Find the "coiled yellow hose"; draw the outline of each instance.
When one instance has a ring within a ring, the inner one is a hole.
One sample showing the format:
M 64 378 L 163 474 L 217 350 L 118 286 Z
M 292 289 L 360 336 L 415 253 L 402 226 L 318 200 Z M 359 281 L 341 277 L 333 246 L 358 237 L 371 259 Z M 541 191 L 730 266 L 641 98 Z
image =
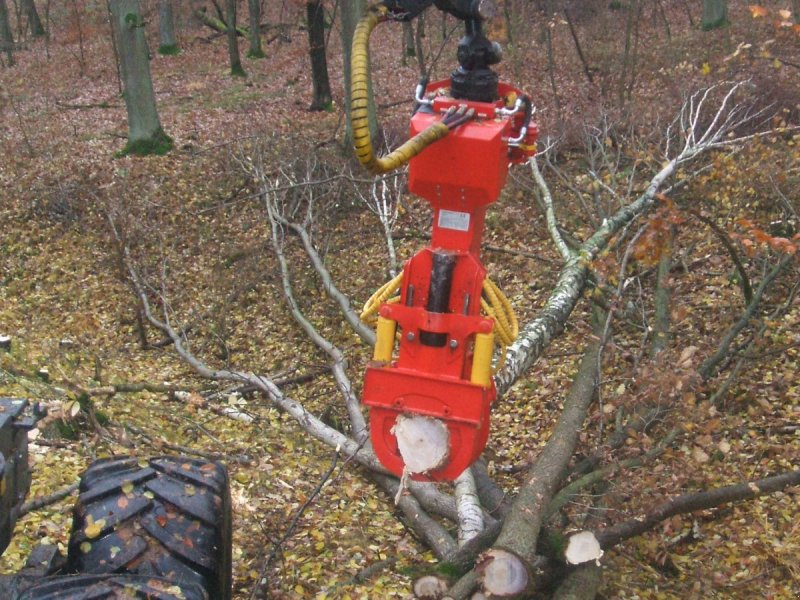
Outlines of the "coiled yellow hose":
M 355 153 L 361 164 L 374 174 L 386 173 L 401 167 L 427 147 L 447 135 L 451 129 L 444 123 L 440 122 L 432 124 L 385 157 L 378 157 L 374 150 L 369 129 L 368 108 L 369 80 L 369 38 L 376 25 L 386 18 L 389 9 L 382 5 L 374 5 L 369 8 L 367 14 L 359 21 L 354 32 L 351 54 L 351 100 L 350 119 Z

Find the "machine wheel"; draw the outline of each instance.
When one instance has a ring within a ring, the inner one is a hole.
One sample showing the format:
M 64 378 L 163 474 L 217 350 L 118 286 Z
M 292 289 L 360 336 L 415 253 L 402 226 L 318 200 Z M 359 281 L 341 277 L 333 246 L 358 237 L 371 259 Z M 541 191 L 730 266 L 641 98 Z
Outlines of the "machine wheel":
M 78 499 L 74 509 L 73 529 L 69 544 L 67 572 L 89 574 L 127 573 L 162 578 L 179 585 L 198 585 L 213 600 L 229 600 L 231 596 L 231 515 L 228 477 L 223 465 L 185 457 L 161 457 L 148 460 L 125 457 L 97 461 L 83 475 Z
M 185 583 L 180 585 L 166 579 L 137 575 L 121 574 L 123 575 L 86 575 L 62 576 L 49 578 L 22 593 L 16 600 L 126 600 L 136 599 L 159 600 L 210 600 L 209 595 L 198 585 Z

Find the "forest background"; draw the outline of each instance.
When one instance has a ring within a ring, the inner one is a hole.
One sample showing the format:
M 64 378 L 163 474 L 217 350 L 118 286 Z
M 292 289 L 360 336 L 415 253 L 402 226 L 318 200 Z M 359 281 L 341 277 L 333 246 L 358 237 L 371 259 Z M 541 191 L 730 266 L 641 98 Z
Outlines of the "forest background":
M 332 432 L 353 433 L 347 395 L 357 395 L 370 350 L 346 320 L 322 272 L 355 305 L 361 303 L 425 242 L 431 218 L 424 202 L 405 193 L 403 176 L 374 179 L 355 165 L 345 139 L 342 15 L 358 9 L 358 3 L 261 2 L 255 41 L 247 3 L 238 3 L 241 59 L 231 51 L 225 25 L 231 3 L 172 1 L 173 40 L 160 31 L 159 1 L 140 1 L 160 125 L 170 140 L 162 156 L 124 156 L 129 137 L 109 2 L 0 0 L 0 332 L 11 344 L 0 352 L 0 393 L 43 402 L 49 411 L 33 447 L 33 496 L 47 495 L 74 483 L 89 461 L 101 456 L 179 451 L 226 461 L 231 473 L 234 507 L 234 597 L 315 598 L 409 597 L 412 580 L 450 562 L 459 548 L 452 485 L 430 492 L 449 505 L 440 511 L 418 499 L 430 521 L 415 521 L 366 467 L 295 419 L 283 401 L 298 402 Z M 552 476 L 547 530 L 619 533 L 600 562 L 569 570 L 550 555 L 545 595 L 575 573 L 586 578 L 585 597 L 622 598 L 795 598 L 800 592 L 797 461 L 800 450 L 798 211 L 800 207 L 800 10 L 795 2 L 506 0 L 488 32 L 505 47 L 499 75 L 532 95 L 541 132 L 536 168 L 514 167 L 503 195 L 488 215 L 483 259 L 525 323 L 535 323 L 573 253 L 643 196 L 669 158 L 667 144 L 720 127 L 721 138 L 676 167 L 644 208 L 614 231 L 591 258 L 574 304 L 523 370 L 512 377 L 493 413 L 490 445 L 476 470 L 489 532 L 513 514 L 560 416 L 584 380 L 592 381 L 565 472 Z M 460 28 L 454 19 L 430 8 L 414 25 L 385 24 L 372 44 L 373 90 L 386 147 L 405 139 L 413 90 L 422 72 L 440 80 L 452 71 Z M 39 543 L 67 544 L 71 519 L 68 498 L 27 515 L 1 563 L 10 572 Z M 322 14 L 330 98 L 320 97 L 312 75 L 311 14 Z M 271 395 L 249 382 L 214 381 L 191 361 L 198 357 L 216 368 L 263 375 L 276 385 Z M 288 193 L 314 216 L 289 236 L 273 211 Z M 746 489 L 709 505 L 691 504 L 704 493 L 739 483 Z M 676 133 L 674 118 L 704 100 L 704 112 Z M 647 533 L 624 529 L 642 516 L 654 517 Z M 773 494 L 753 482 L 784 476 Z M 321 345 L 298 318 L 301 313 L 330 346 Z M 438 569 L 447 584 L 465 585 L 452 570 Z

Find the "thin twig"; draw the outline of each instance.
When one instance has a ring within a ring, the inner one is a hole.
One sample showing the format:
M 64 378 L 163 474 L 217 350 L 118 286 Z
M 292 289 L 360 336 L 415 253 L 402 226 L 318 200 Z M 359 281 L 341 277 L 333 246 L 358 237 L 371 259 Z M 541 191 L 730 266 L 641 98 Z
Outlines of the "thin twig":
M 283 545 L 293 533 L 298 524 L 300 519 L 317 497 L 328 480 L 335 470 L 339 459 L 339 450 L 335 451 L 333 460 L 331 465 L 315 488 L 296 512 L 289 525 L 284 533 L 279 540 L 274 543 L 271 551 L 265 560 L 260 571 L 257 582 L 250 595 L 250 600 L 254 600 L 265 587 L 267 582 L 266 577 L 267 571 L 272 563 L 277 557 Z

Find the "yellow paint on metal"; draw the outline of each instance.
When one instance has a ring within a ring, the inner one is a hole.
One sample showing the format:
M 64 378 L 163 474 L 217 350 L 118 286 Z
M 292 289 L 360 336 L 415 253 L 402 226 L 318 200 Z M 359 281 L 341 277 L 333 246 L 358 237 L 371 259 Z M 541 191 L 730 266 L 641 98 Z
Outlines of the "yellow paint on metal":
M 373 360 L 385 363 L 391 363 L 394 345 L 396 328 L 397 324 L 396 321 L 379 316 L 377 321 L 376 334 L 376 341 L 373 354 Z
M 494 335 L 491 333 L 477 333 L 475 339 L 473 360 L 470 379 L 471 383 L 485 387 L 489 387 L 491 383 L 492 372 L 491 363 L 494 341 Z

